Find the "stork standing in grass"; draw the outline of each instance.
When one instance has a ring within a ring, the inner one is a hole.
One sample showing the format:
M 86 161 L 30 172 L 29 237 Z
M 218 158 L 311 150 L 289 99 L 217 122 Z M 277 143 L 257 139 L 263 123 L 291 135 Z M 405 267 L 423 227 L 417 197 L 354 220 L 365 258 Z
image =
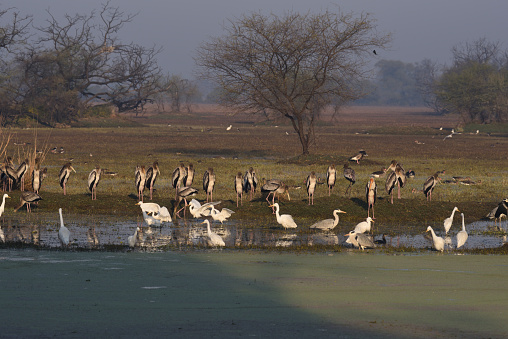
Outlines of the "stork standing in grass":
M 368 156 L 365 150 L 360 150 L 358 154 L 348 159 L 351 161 L 356 161 L 358 165 L 359 163 L 359 161 L 363 159 L 366 156 Z
M 31 211 L 31 203 L 34 203 L 40 200 L 43 200 L 41 196 L 34 192 L 27 191 L 23 191 L 21 194 L 20 199 L 20 205 L 15 208 L 14 211 L 18 210 L 26 204 L 27 206 L 27 212 L 30 213 Z
M 393 171 L 388 176 L 385 185 L 386 192 L 391 196 L 391 202 L 393 205 L 393 190 L 397 185 L 398 193 L 398 199 L 401 199 L 401 188 L 405 187 L 406 181 L 406 177 L 403 169 L 401 165 L 395 162 L 396 164 Z M 390 170 L 393 166 L 393 160 L 391 164 L 389 168 Z
M 68 163 L 64 164 L 60 171 L 59 175 L 59 179 L 60 185 L 63 189 L 63 194 L 66 195 L 66 185 L 72 171 L 76 173 L 75 169 L 73 167 L 69 161 Z
M 423 193 L 426 195 L 427 201 L 431 201 L 432 195 L 432 193 L 438 181 L 440 180 L 439 175 L 443 173 L 445 173 L 444 169 L 443 171 L 438 171 L 428 178 L 426 180 L 423 185 Z
M 101 174 L 101 169 L 99 166 L 95 166 L 97 167 L 91 171 L 88 178 L 88 187 L 91 192 L 92 198 L 92 200 L 96 200 L 96 192 L 97 186 L 100 180 Z
M 213 168 L 208 168 L 205 172 L 203 176 L 203 188 L 205 192 L 206 196 L 206 202 L 213 201 L 213 191 L 215 184 L 216 180 L 216 176 L 213 170 Z
M 152 200 L 153 192 L 153 188 L 157 178 L 160 173 L 159 167 L 158 165 L 158 161 L 154 161 L 153 165 L 149 167 L 146 173 L 146 176 L 145 187 L 149 189 L 150 195 L 150 200 Z
M 347 189 L 346 190 L 345 195 L 350 195 L 352 186 L 356 181 L 355 171 L 351 168 L 350 169 L 349 164 L 345 163 L 347 164 L 344 164 L 343 173 L 344 178 L 349 181 L 349 185 Z
M 184 182 L 183 178 L 184 179 L 187 175 L 187 172 L 186 168 L 183 163 L 180 163 L 179 167 L 178 167 L 173 171 L 172 176 L 172 184 L 173 188 L 177 189 L 177 188 L 182 186 Z
M 244 176 L 243 187 L 245 193 L 250 192 L 250 199 L 252 200 L 256 189 L 258 184 L 258 181 L 256 173 L 253 168 L 254 167 L 250 167 L 248 171 L 247 170 Z
M 143 194 L 146 183 L 146 171 L 145 166 L 138 166 L 136 167 L 135 176 L 135 184 L 138 196 L 138 201 L 143 201 Z
M 186 187 L 192 187 L 195 171 L 192 163 L 188 163 L 190 164 L 186 167 L 186 174 L 184 178 L 183 182 Z
M 306 180 L 306 184 L 308 196 L 308 203 L 309 205 L 314 204 L 314 195 L 317 182 L 317 178 L 314 171 L 312 171 Z
M 176 190 L 176 195 L 175 199 L 176 201 L 174 211 L 174 218 L 179 217 L 179 212 L 183 209 L 184 211 L 184 219 L 185 217 L 185 210 L 188 204 L 187 199 L 191 197 L 196 195 L 198 192 L 198 190 L 190 187 L 178 187 Z M 182 199 L 183 201 L 184 199 L 184 207 L 181 209 L 177 211 L 177 209 Z
M 28 168 L 28 159 L 25 159 L 18 167 L 16 171 L 16 175 L 20 183 L 20 187 L 21 191 L 24 191 L 24 177 Z
M 377 195 L 377 186 L 375 181 L 374 178 L 370 178 L 369 181 L 366 186 L 366 198 L 368 205 L 368 217 L 370 217 L 370 209 L 372 209 L 373 213 L 373 217 L 371 218 L 375 219 L 374 212 L 374 205 L 376 201 Z
M 331 192 L 334 186 L 335 186 L 336 178 L 336 169 L 335 164 L 331 164 L 328 168 L 326 176 L 327 181 L 327 185 L 329 189 L 329 197 L 331 194 Z
M 234 184 L 236 195 L 236 204 L 238 208 L 239 199 L 242 206 L 243 204 L 243 179 L 241 171 L 240 173 L 239 171 L 235 177 Z

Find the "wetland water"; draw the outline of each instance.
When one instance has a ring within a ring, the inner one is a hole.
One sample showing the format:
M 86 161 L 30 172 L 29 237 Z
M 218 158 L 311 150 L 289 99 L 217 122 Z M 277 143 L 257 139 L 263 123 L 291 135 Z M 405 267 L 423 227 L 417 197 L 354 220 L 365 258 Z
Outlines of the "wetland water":
M 57 235 L 59 224 L 57 220 L 46 220 L 36 217 L 24 221 L 22 225 L 9 219 L 4 220 L 2 228 L 8 245 L 23 243 L 31 246 L 0 247 L 0 314 L 4 322 L 0 337 L 168 337 L 277 337 L 391 338 L 426 337 L 500 338 L 508 336 L 508 294 L 505 289 L 508 278 L 508 258 L 502 255 L 461 255 L 453 250 L 455 229 L 452 233 L 450 249 L 443 254 L 430 251 L 430 242 L 422 235 L 387 237 L 388 246 L 411 246 L 418 250 L 401 255 L 375 249 L 364 252 L 346 247 L 344 232 L 302 232 L 273 228 L 239 227 L 233 222 L 213 223 L 213 230 L 222 236 L 228 248 L 218 250 L 205 247 L 205 226 L 198 221 L 171 223 L 161 227 L 148 227 L 139 223 L 95 217 L 85 222 L 69 215 L 65 224 L 71 231 L 71 250 L 61 250 Z M 487 224 L 467 224 L 470 235 L 466 247 L 499 247 L 503 242 L 503 237 L 482 233 Z M 134 250 L 125 245 L 137 226 L 143 226 Z M 302 244 L 311 246 L 324 245 L 326 251 L 297 251 Z M 289 252 L 269 250 L 280 246 L 289 247 Z M 251 244 L 258 249 L 244 249 Z
M 364 253 L 354 250 L 337 253 L 310 253 L 302 254 L 252 250 L 243 251 L 225 250 L 171 251 L 150 253 L 137 251 L 125 252 L 40 250 L 30 249 L 0 249 L 0 285 L 2 329 L 0 337 L 168 337 L 189 338 L 266 337 L 375 338 L 450 338 L 502 338 L 508 336 L 508 294 L 505 289 L 508 278 L 508 259 L 499 255 L 459 255 L 428 252 L 423 254 L 397 255 Z

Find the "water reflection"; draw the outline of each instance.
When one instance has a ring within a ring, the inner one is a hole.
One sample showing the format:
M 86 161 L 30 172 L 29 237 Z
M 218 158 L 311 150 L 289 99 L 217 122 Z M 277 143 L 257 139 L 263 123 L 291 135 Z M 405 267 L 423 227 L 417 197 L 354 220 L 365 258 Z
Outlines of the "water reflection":
M 136 227 L 140 227 L 135 248 L 149 250 L 156 250 L 168 247 L 184 247 L 189 246 L 208 247 L 206 225 L 200 220 L 179 221 L 175 223 L 167 223 L 162 227 L 148 226 L 141 222 L 120 222 L 113 220 L 100 219 L 80 222 L 72 221 L 65 223 L 71 232 L 71 248 L 100 249 L 106 246 L 128 246 L 127 240 L 129 236 L 134 234 Z M 252 247 L 267 248 L 309 246 L 319 246 L 332 248 L 336 246 L 352 246 L 345 243 L 344 230 L 335 232 L 314 230 L 299 231 L 294 229 L 290 230 L 284 230 L 280 228 L 260 228 L 255 225 L 251 227 L 238 227 L 236 223 L 231 221 L 223 224 L 212 222 L 211 227 L 224 241 L 228 248 L 240 247 L 245 248 Z M 23 243 L 46 247 L 60 247 L 58 236 L 58 226 L 55 221 L 33 220 L 29 219 L 21 223 L 7 218 L 2 224 L 2 230 L 6 242 Z M 491 223 L 482 221 L 467 225 L 469 236 L 464 248 L 466 249 L 499 247 L 506 243 L 506 236 L 499 232 L 488 232 Z M 386 236 L 386 246 L 399 247 L 408 247 L 418 249 L 428 249 L 432 247 L 432 240 L 424 234 L 410 235 Z M 451 235 L 437 234 L 445 238 L 445 250 L 452 250 L 456 248 L 456 232 L 451 231 Z M 374 239 L 379 239 L 382 235 L 376 235 Z

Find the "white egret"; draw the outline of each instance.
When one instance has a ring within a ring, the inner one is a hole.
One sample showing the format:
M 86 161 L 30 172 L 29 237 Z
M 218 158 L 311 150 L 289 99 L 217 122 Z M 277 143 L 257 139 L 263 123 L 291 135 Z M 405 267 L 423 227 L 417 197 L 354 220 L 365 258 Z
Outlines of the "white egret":
M 68 228 L 64 225 L 62 213 L 62 208 L 59 208 L 60 224 L 60 228 L 58 233 L 58 237 L 60 241 L 62 246 L 67 246 L 69 245 L 70 237 L 70 232 Z
M 292 215 L 286 214 L 280 215 L 279 212 L 280 208 L 278 203 L 274 203 L 273 205 L 270 205 L 270 207 L 274 207 L 276 210 L 276 218 L 278 223 L 282 225 L 285 229 L 290 228 L 297 228 L 297 225 L 293 219 Z
M 235 212 L 227 208 L 223 208 L 220 212 L 212 206 L 211 209 L 211 216 L 215 221 L 219 221 L 222 223 L 221 224 L 229 218 Z
M 2 204 L 0 206 L 0 216 L 2 216 L 5 209 L 5 204 L 6 198 L 10 198 L 10 196 L 8 194 L 4 193 L 3 196 L 2 200 Z
M 338 213 L 346 213 L 346 212 L 339 209 L 337 209 L 333 211 L 333 213 L 334 219 L 328 219 L 322 220 L 314 224 L 309 228 L 325 230 L 330 230 L 334 229 L 337 225 L 339 221 L 339 217 Z
M 445 233 L 447 234 L 449 231 L 452 225 L 453 220 L 455 212 L 460 212 L 458 208 L 457 207 L 453 207 L 455 208 L 452 211 L 451 216 L 445 219 L 444 221 L 444 225 Z
M 210 216 L 211 212 L 210 211 L 212 206 L 216 205 L 221 203 L 221 201 L 215 202 L 209 202 L 202 205 L 196 199 L 192 199 L 189 203 L 189 210 L 191 214 L 194 218 L 198 218 L 202 216 Z
M 168 209 L 164 206 L 160 208 L 158 213 L 152 216 L 156 219 L 161 221 L 162 222 L 172 222 L 172 219 Z
M 464 214 L 462 213 L 461 212 L 462 222 L 462 230 L 458 232 L 456 237 L 457 239 L 457 249 L 463 246 L 467 240 L 468 236 L 468 234 L 465 228 Z
M 143 216 L 145 223 L 149 226 L 161 226 L 161 220 L 158 219 L 153 216 L 149 215 L 144 211 L 142 211 Z
M 366 220 L 366 221 L 361 222 L 356 225 L 354 231 L 356 233 L 361 233 L 370 232 L 371 230 L 371 223 L 375 221 L 370 217 L 369 216 Z
M 209 220 L 205 220 L 201 223 L 206 223 L 207 227 L 207 234 L 208 240 L 207 238 L 208 244 L 209 246 L 213 246 L 216 247 L 221 246 L 221 247 L 225 246 L 225 243 L 221 237 L 217 234 L 212 231 L 210 227 L 210 223 Z
M 437 236 L 431 226 L 428 226 L 426 233 L 427 232 L 431 231 L 433 243 L 433 247 L 437 250 L 443 252 L 444 250 L 445 240 L 441 237 Z
M 137 227 L 133 235 L 129 236 L 128 239 L 128 243 L 130 247 L 134 248 L 137 241 L 137 234 L 140 229 L 141 228 Z
M 136 205 L 140 206 L 141 210 L 147 213 L 159 213 L 160 207 L 161 206 L 155 203 L 145 203 L 141 201 L 139 201 Z
M 64 196 L 65 194 L 66 196 L 66 185 L 70 175 L 73 170 L 76 173 L 75 169 L 73 168 L 70 162 L 69 162 L 65 164 L 64 164 L 59 173 L 59 179 L 60 185 L 63 189 Z
M 0 239 L 4 244 L 5 242 L 5 236 L 3 231 L 0 226 Z

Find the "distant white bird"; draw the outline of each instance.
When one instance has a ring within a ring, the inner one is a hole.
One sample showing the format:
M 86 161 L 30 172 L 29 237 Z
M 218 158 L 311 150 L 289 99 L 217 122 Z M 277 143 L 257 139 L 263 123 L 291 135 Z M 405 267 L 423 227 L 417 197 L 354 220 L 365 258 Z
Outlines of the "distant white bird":
M 59 212 L 60 220 L 61 225 L 58 234 L 58 236 L 62 246 L 69 246 L 70 232 L 65 226 L 63 220 L 62 212 L 62 208 L 59 208 Z
M 164 207 L 162 207 L 156 203 L 145 203 L 140 201 L 135 205 L 139 205 L 142 211 L 143 212 L 147 214 L 149 221 L 147 222 L 152 222 L 151 218 L 152 218 L 161 222 L 172 222 L 172 219 L 170 214 L 167 208 L 163 206 Z
M 437 236 L 431 226 L 428 226 L 426 233 L 427 232 L 431 231 L 433 242 L 433 247 L 437 250 L 443 252 L 444 250 L 445 240 L 441 237 Z
M 5 242 L 5 236 L 3 231 L 0 226 L 0 239 L 4 244 Z
M 213 220 L 222 222 L 221 223 L 221 224 L 225 221 L 235 212 L 227 208 L 223 208 L 220 212 L 212 206 L 211 209 L 211 216 Z
M 145 223 L 149 226 L 161 226 L 161 220 L 158 219 L 150 215 L 149 215 L 144 211 L 142 211 L 143 216 Z
M 464 214 L 462 213 L 461 212 L 462 222 L 462 230 L 457 233 L 457 249 L 463 246 L 467 240 L 468 236 L 468 234 L 465 228 Z
M 456 211 L 460 212 L 458 208 L 457 207 L 453 207 L 455 208 L 452 210 L 451 216 L 445 219 L 444 221 L 444 225 L 445 233 L 447 234 L 449 231 L 452 225 L 453 221 L 454 215 Z
M 137 227 L 133 235 L 129 236 L 128 239 L 128 243 L 130 247 L 134 248 L 137 241 L 137 234 L 140 229 L 141 228 Z
M 221 203 L 221 201 L 213 202 L 209 202 L 202 205 L 197 200 L 193 199 L 189 202 L 189 210 L 191 214 L 194 218 L 199 218 L 202 216 L 209 216 L 211 215 L 211 211 L 210 211 L 213 206 Z
M 346 212 L 339 209 L 337 209 L 333 211 L 333 213 L 334 219 L 328 219 L 322 220 L 314 224 L 309 228 L 325 230 L 330 230 L 334 229 L 337 225 L 339 221 L 339 217 L 338 213 L 346 213 Z
M 147 213 L 158 213 L 161 207 L 158 204 L 154 203 L 145 203 L 141 201 L 139 201 L 136 205 L 140 206 L 141 210 Z
M 232 126 L 233 125 L 229 125 L 226 129 L 227 131 L 231 130 Z
M 371 223 L 375 221 L 370 217 L 366 218 L 366 220 L 357 224 L 354 230 L 355 233 L 361 233 L 370 232 L 371 230 Z
M 2 200 L 2 204 L 0 206 L 0 215 L 1 217 L 5 209 L 5 204 L 6 198 L 10 198 L 10 196 L 9 195 L 4 193 L 3 196 Z
M 210 227 L 210 223 L 209 220 L 205 220 L 201 223 L 206 223 L 207 227 L 207 237 L 208 237 L 207 241 L 209 246 L 218 247 L 218 246 L 222 247 L 226 245 L 223 239 L 217 234 L 212 231 Z
M 292 215 L 286 214 L 280 215 L 279 212 L 280 208 L 278 203 L 275 203 L 269 207 L 274 207 L 276 210 L 276 218 L 278 223 L 282 225 L 285 229 L 290 228 L 297 228 L 297 225 L 293 219 Z

